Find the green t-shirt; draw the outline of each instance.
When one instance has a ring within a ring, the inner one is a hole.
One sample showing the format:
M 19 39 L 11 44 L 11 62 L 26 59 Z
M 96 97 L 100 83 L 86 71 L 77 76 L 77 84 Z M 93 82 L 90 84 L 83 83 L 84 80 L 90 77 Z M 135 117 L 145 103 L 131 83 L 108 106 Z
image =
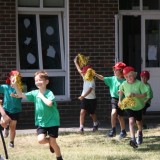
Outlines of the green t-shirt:
M 25 93 L 25 95 L 29 101 L 34 102 L 35 110 L 35 125 L 38 126 L 45 127 L 60 126 L 60 119 L 59 112 L 57 108 L 57 104 L 55 100 L 55 96 L 54 96 L 53 92 L 47 89 L 44 95 L 45 97 L 53 102 L 53 104 L 52 106 L 48 106 L 39 98 L 37 96 L 39 92 L 38 88 L 37 90 L 35 90 Z
M 17 98 L 9 96 L 12 94 L 10 93 L 14 93 L 14 94 L 16 93 L 15 89 L 10 86 L 11 85 L 6 84 L 2 84 L 1 86 L 0 84 L 0 93 L 4 95 L 3 102 L 3 106 L 4 110 L 10 113 L 18 113 L 22 111 L 21 100 L 21 98 Z
M 147 103 L 151 104 L 151 100 L 153 97 L 153 92 L 151 87 L 149 83 L 145 84 L 148 89 L 147 92 L 147 96 L 145 97 L 145 101 L 148 99 L 150 99 Z
M 122 90 L 125 96 L 126 97 L 130 95 L 130 93 L 141 94 L 147 93 L 148 89 L 148 88 L 145 84 L 138 80 L 135 80 L 135 82 L 131 84 L 130 84 L 126 81 L 121 84 L 120 88 L 121 92 Z M 137 111 L 142 109 L 144 106 L 144 98 L 141 98 L 133 97 L 133 99 L 135 102 L 135 106 L 127 108 L 124 109 L 129 109 Z
M 119 98 L 119 93 L 118 95 L 119 86 L 126 80 L 124 79 L 119 79 L 115 76 L 111 76 L 113 77 L 104 77 L 104 82 L 109 88 L 111 97 L 118 98 Z

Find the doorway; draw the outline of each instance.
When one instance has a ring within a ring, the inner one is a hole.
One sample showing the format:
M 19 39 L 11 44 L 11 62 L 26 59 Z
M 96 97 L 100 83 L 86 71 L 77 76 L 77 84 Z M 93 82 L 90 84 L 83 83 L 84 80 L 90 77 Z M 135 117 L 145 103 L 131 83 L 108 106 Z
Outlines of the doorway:
M 123 62 L 130 66 L 134 67 L 138 74 L 137 73 L 138 78 L 140 78 L 139 75 L 141 71 L 141 37 L 141 16 L 125 16 L 127 15 L 123 16 L 123 22 L 122 27 L 123 25 L 123 31 L 122 35 L 123 39 L 122 38 L 123 44 L 122 50 L 123 58 Z

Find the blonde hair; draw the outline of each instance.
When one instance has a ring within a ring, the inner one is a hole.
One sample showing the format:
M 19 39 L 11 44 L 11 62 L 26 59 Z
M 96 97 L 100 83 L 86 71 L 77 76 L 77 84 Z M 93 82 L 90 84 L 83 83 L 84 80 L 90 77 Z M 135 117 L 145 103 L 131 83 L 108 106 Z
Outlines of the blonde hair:
M 131 71 L 127 74 L 123 76 L 126 77 L 126 75 L 131 75 L 135 77 L 136 79 L 137 73 L 138 72 L 132 71 Z

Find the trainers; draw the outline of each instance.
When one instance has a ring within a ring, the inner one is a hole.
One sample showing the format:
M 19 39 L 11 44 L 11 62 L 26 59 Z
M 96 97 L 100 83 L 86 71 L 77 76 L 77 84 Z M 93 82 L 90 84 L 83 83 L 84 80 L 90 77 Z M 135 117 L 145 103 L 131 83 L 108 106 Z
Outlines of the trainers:
M 142 144 L 143 140 L 143 135 L 142 134 L 138 134 L 137 143 L 138 145 Z
M 7 138 L 9 134 L 9 130 L 10 129 L 6 128 L 4 130 L 4 138 Z
M 99 126 L 99 121 L 96 126 L 93 126 L 93 132 L 97 131 Z
M 14 148 L 14 142 L 10 142 L 9 145 L 10 148 Z
M 54 153 L 54 150 L 50 144 L 49 146 L 50 152 L 53 153 Z
M 116 131 L 113 129 L 112 128 L 109 132 L 108 137 L 115 137 L 116 135 Z
M 127 135 L 126 131 L 121 131 L 119 137 L 119 139 L 122 139 L 126 137 Z
M 80 128 L 78 132 L 82 134 L 84 133 L 84 129 L 82 128 Z
M 129 143 L 131 147 L 132 146 L 134 148 L 138 148 L 138 146 L 136 140 L 131 139 Z

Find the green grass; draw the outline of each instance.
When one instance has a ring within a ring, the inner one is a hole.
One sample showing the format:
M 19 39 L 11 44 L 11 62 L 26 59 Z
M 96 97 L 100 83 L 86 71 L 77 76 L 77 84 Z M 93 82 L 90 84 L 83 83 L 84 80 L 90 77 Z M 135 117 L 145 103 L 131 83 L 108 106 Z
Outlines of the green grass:
M 75 132 L 61 132 L 57 141 L 61 149 L 64 160 L 156 160 L 160 159 L 160 127 L 155 128 L 147 129 L 143 131 L 144 137 L 144 142 L 138 149 L 134 149 L 129 146 L 129 142 L 130 138 L 129 133 L 125 139 L 119 141 L 117 137 L 113 138 L 108 138 L 106 135 L 107 130 L 101 130 L 95 133 L 88 131 L 83 135 L 79 134 Z M 15 141 L 15 149 L 8 149 L 8 152 L 10 160 L 51 160 L 56 159 L 54 154 L 50 153 L 48 145 L 42 145 L 38 144 L 37 140 L 37 136 L 34 134 L 30 134 L 26 135 L 17 135 Z M 3 146 L 0 140 L 0 153 L 4 156 Z M 5 142 L 8 144 L 8 137 Z

